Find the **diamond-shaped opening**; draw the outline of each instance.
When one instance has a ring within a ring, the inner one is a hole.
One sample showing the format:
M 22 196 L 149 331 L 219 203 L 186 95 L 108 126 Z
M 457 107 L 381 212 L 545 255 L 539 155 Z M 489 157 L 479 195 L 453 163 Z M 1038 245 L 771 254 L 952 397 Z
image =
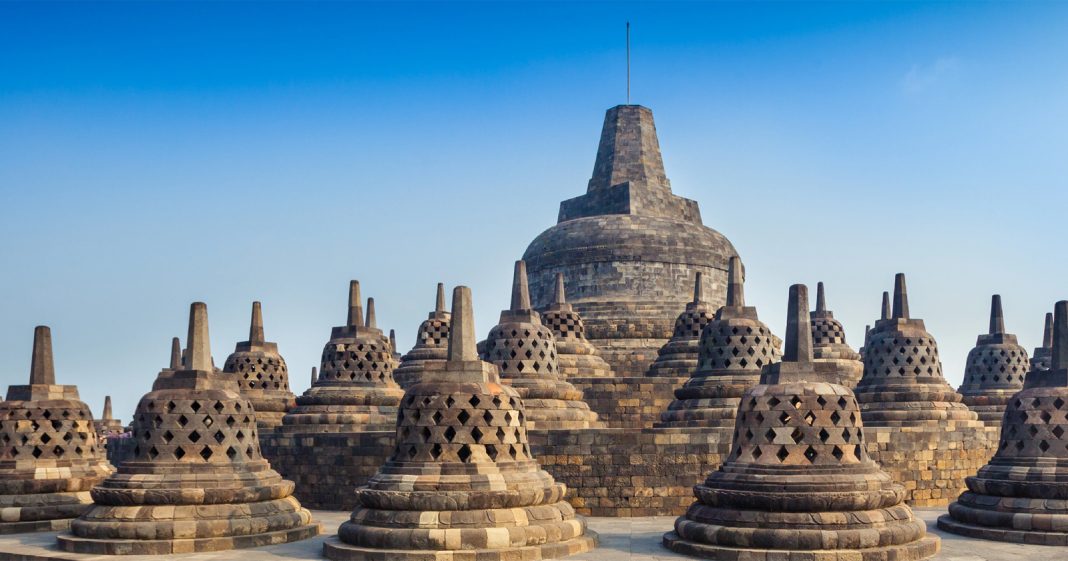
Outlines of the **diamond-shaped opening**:
M 485 448 L 487 453 L 491 460 L 496 461 L 498 454 L 498 450 L 497 446 L 493 445 L 486 445 Z
M 804 418 L 806 422 L 809 426 L 813 425 L 816 419 L 816 417 L 812 411 L 808 411 L 804 416 Z
M 58 445 L 53 448 L 53 454 L 57 457 L 62 457 L 65 452 L 65 450 L 60 446 Z
M 184 427 L 190 421 L 183 415 L 181 415 L 178 419 L 177 421 L 179 425 L 179 426 Z
M 829 418 L 832 422 L 833 424 L 837 425 L 841 419 L 841 417 L 838 412 L 839 411 L 833 411 Z
M 36 458 L 40 458 L 40 457 L 43 453 L 43 452 L 40 448 L 40 447 L 35 446 L 33 450 L 32 455 Z
M 780 446 L 778 452 L 777 450 L 776 456 L 780 462 L 780 463 L 784 461 L 789 455 L 789 453 L 785 446 Z
M 493 416 L 490 410 L 485 410 L 484 415 L 483 413 L 483 418 L 487 425 L 491 425 L 492 424 Z
M 474 427 L 471 432 L 472 436 L 476 442 L 480 442 L 483 435 L 482 431 L 477 427 Z
M 752 452 L 752 456 L 754 459 L 758 459 L 764 454 L 759 446 L 755 446 Z
M 450 409 L 455 402 L 454 398 L 450 395 L 446 400 L 446 406 Z
M 432 420 L 434 424 L 439 424 L 443 416 L 440 411 L 435 411 L 435 412 L 432 416 Z
M 185 450 L 181 447 L 177 447 L 174 452 L 175 456 L 178 460 L 181 460 L 186 454 Z
M 826 430 L 827 429 L 821 429 L 818 435 L 822 442 L 826 443 L 826 442 L 830 435 Z
M 155 448 L 154 446 L 149 449 L 148 454 L 151 459 L 155 459 L 159 456 L 159 452 L 156 447 Z
M 444 436 L 448 442 L 452 442 L 455 436 L 456 436 L 456 432 L 454 428 L 450 426 L 444 432 Z
M 1040 415 L 1040 417 L 1044 423 L 1048 424 L 1051 419 L 1051 415 L 1046 411 L 1042 411 Z
M 825 406 L 827 402 L 825 398 L 821 395 L 816 400 L 818 404 L 819 404 L 821 408 Z
M 1050 447 L 1050 446 L 1045 440 L 1041 440 L 1038 445 L 1042 452 L 1046 452 Z
M 213 406 L 217 413 L 221 413 L 223 411 L 224 407 L 224 406 L 221 402 L 217 401 Z
M 796 409 L 800 408 L 800 403 L 801 405 L 802 401 L 797 395 L 791 397 L 790 402 L 792 406 Z
M 200 455 L 204 461 L 209 461 L 213 454 L 213 453 L 209 446 L 205 446 L 200 450 Z
M 769 428 L 765 434 L 765 437 L 768 442 L 773 442 L 775 438 L 776 435 L 773 429 Z
M 194 413 L 198 412 L 201 408 L 201 404 L 197 401 L 193 401 L 190 407 Z
M 166 410 L 168 413 L 172 412 L 176 408 L 176 404 L 172 401 L 169 401 L 166 406 Z
M 1053 402 L 1054 407 L 1057 409 L 1061 409 L 1065 403 L 1063 399 L 1059 397 Z
M 201 436 L 198 431 L 193 430 L 189 435 L 189 440 L 194 443 L 198 442 L 200 440 Z
M 461 461 L 466 463 L 472 457 L 472 452 L 469 446 L 465 444 L 460 449 L 457 454 Z
M 773 396 L 769 399 L 768 403 L 769 407 L 773 408 L 777 406 L 780 402 L 778 398 Z
M 169 443 L 174 437 L 173 433 L 168 430 L 163 433 L 162 437 L 165 443 Z
M 42 443 L 46 444 L 50 442 L 52 440 L 49 434 L 46 433 L 41 436 L 41 439 Z
M 432 432 L 428 427 L 423 427 L 422 432 L 423 437 L 423 441 L 426 442 L 431 438 Z
M 431 449 L 431 456 L 435 459 L 439 459 L 442 453 L 442 448 L 440 444 L 435 444 Z
M 804 434 L 799 428 L 795 428 L 791 434 L 791 438 L 795 441 L 794 442 L 799 444 L 804 438 Z
M 806 450 L 804 454 L 807 459 L 812 463 L 818 455 L 817 451 L 810 445 Z
M 225 434 L 220 430 L 221 431 L 216 431 L 213 436 L 217 443 L 221 444 L 225 439 Z
M 844 453 L 839 446 L 834 446 L 832 451 L 832 455 L 839 461 L 841 461 L 844 456 Z
M 228 416 L 226 420 L 226 424 L 231 427 L 236 423 L 236 419 L 232 416 Z
M 788 413 L 784 411 L 780 414 L 779 419 L 781 424 L 786 425 L 790 423 L 791 417 Z
M 1051 432 L 1059 439 L 1061 438 L 1064 433 L 1064 429 L 1059 425 L 1057 425 Z
M 470 414 L 465 410 L 461 410 L 457 417 L 461 424 L 465 425 L 470 418 Z

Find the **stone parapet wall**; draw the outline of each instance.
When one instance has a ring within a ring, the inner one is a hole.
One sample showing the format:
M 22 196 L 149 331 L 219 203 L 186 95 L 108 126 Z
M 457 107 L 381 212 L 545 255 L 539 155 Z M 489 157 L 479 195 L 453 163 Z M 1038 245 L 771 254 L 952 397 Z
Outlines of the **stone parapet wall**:
M 897 482 L 905 486 L 907 494 L 906 502 L 913 507 L 934 507 L 945 506 L 956 499 L 965 488 L 964 479 L 976 473 L 997 451 L 1001 426 L 984 426 L 980 421 L 945 421 L 921 426 L 889 427 L 863 427 L 868 454 Z
M 574 378 L 570 379 L 576 388 L 583 391 L 585 401 L 597 412 L 600 420 L 609 428 L 652 428 L 653 424 L 660 420 L 660 415 L 674 399 L 674 391 L 685 383 L 687 378 L 679 377 L 653 378 L 649 377 L 614 377 L 610 378 Z

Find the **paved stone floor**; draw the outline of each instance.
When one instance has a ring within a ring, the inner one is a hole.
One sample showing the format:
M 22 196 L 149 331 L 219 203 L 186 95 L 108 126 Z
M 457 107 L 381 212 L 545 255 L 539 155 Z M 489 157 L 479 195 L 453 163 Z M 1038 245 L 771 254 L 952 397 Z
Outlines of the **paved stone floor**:
M 673 525 L 673 517 L 650 517 L 646 518 L 589 518 L 590 526 L 601 535 L 601 546 L 592 552 L 567 559 L 573 561 L 654 561 L 689 558 L 666 551 L 660 544 L 660 536 Z M 927 521 L 929 529 L 943 537 L 942 553 L 935 559 L 942 561 L 1059 561 L 1068 559 L 1068 548 L 1018 545 L 962 538 L 934 530 L 934 520 L 944 511 L 940 509 L 918 509 L 917 513 Z M 324 535 L 317 538 L 295 543 L 248 550 L 168 556 L 133 556 L 117 558 L 123 561 L 142 561 L 180 558 L 198 561 L 226 561 L 237 559 L 244 561 L 280 561 L 286 559 L 319 560 Z M 0 561 L 32 561 L 57 559 L 83 561 L 110 559 L 116 561 L 115 557 L 64 553 L 56 550 L 54 532 L 0 537 Z M 346 517 L 347 513 L 327 511 L 315 511 L 316 519 L 322 522 L 325 534 L 331 534 Z

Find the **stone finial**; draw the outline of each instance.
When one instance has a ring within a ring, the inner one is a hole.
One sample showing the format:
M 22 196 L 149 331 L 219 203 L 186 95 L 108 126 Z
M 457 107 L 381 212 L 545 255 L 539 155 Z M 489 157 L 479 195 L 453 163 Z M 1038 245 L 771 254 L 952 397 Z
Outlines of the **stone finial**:
M 825 284 L 821 281 L 817 283 L 816 313 L 826 313 L 827 310 L 824 285 Z
M 552 303 L 558 305 L 566 303 L 566 297 L 564 279 L 563 273 L 558 272 L 555 276 L 555 288 Z
M 465 286 L 454 287 L 448 351 L 448 362 L 470 362 L 479 360 L 475 337 L 472 297 L 470 288 Z
M 870 324 L 865 326 L 864 342 L 864 346 L 867 346 L 869 342 L 870 338 L 871 327 Z
M 258 301 L 254 301 L 252 305 L 252 313 L 250 327 L 249 342 L 253 344 L 261 344 L 265 342 L 263 322 L 261 307 L 261 303 Z
M 111 396 L 106 394 L 102 415 L 102 420 L 112 420 L 113 417 Z
M 32 350 L 30 385 L 55 385 L 55 377 L 52 344 L 50 328 L 46 326 L 37 326 L 34 331 L 33 352 Z
M 377 327 L 376 322 L 376 318 L 374 298 L 371 297 L 367 299 L 367 309 L 366 322 L 365 327 L 373 329 Z
M 445 288 L 444 283 L 437 283 L 437 290 L 435 310 L 436 313 L 443 313 L 446 311 L 445 306 Z
M 636 105 L 620 105 L 608 110 L 606 114 L 592 176 L 588 184 L 588 192 L 624 184 L 668 186 L 652 113 L 649 109 Z
M 1068 370 L 1068 301 L 1062 301 L 1056 302 L 1054 313 L 1053 338 L 1052 344 L 1051 367 L 1051 371 L 1055 371 Z
M 693 301 L 694 304 L 700 303 L 704 301 L 703 296 L 703 281 L 702 274 L 699 270 L 695 275 L 695 281 Z
M 187 370 L 213 372 L 213 367 L 209 339 L 207 309 L 206 304 L 202 302 L 193 302 L 190 307 L 189 324 L 187 338 L 187 344 L 188 362 L 185 366 Z
M 314 386 L 316 382 L 318 377 L 317 372 L 317 367 L 312 366 L 311 371 L 311 386 Z
M 172 340 L 169 368 L 172 370 L 180 370 L 182 366 L 182 349 L 179 337 L 173 337 Z
M 893 299 L 893 306 L 892 319 L 909 319 L 909 313 L 907 292 L 905 276 L 902 272 L 895 275 L 895 283 Z
M 515 262 L 510 311 L 521 311 L 532 309 L 529 293 L 528 280 L 525 261 L 521 260 Z
M 787 362 L 811 363 L 813 359 L 813 348 L 810 318 L 808 311 L 808 299 L 807 286 L 802 284 L 795 284 L 790 287 L 789 294 L 787 324 L 785 340 L 785 350 L 782 361 Z
M 881 315 L 879 319 L 886 320 L 890 319 L 891 315 L 891 309 L 889 293 L 890 292 L 884 291 L 882 295 Z
M 348 313 L 347 326 L 354 327 L 359 327 L 363 325 L 363 313 L 361 305 L 360 285 L 358 280 L 352 280 L 350 283 L 348 307 Z
M 1053 335 L 1054 317 L 1053 313 L 1047 313 L 1046 312 L 1042 347 L 1047 348 L 1052 348 L 1053 344 Z
M 991 335 L 1005 334 L 1004 318 L 1001 299 L 1000 295 L 996 294 L 992 296 L 990 316 L 989 333 Z
M 397 346 L 395 333 L 395 329 L 390 329 L 389 334 L 389 340 L 391 349 L 395 354 L 397 351 Z
M 744 281 L 741 261 L 738 256 L 733 256 L 729 259 L 728 268 L 728 280 L 726 302 L 726 307 L 745 307 L 744 290 Z

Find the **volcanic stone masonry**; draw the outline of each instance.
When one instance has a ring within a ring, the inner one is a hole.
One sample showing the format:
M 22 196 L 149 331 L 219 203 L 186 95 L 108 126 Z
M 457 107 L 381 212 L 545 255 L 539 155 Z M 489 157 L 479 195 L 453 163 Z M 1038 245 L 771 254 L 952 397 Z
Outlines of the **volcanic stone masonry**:
M 940 529 L 965 536 L 1019 543 L 1064 546 L 1068 545 L 1068 397 L 1068 300 L 1056 303 L 1050 369 L 1032 370 L 1026 377 L 1023 389 L 1009 400 L 1003 419 L 999 446 L 996 455 L 973 476 L 966 478 L 967 489 L 937 522 Z
M 714 317 L 716 310 L 703 297 L 702 272 L 695 273 L 693 301 L 687 304 L 685 310 L 676 318 L 671 339 L 658 350 L 658 356 L 645 375 L 652 377 L 683 377 L 691 375 L 698 365 L 698 349 L 702 330 Z
M 449 559 L 453 561 L 543 559 L 590 551 L 596 546 L 596 537 L 563 499 L 567 489 L 538 467 L 527 442 L 524 402 L 514 388 L 500 383 L 496 367 L 477 358 L 470 288 L 457 286 L 454 292 L 447 362 L 431 364 L 405 393 L 397 419 L 395 451 L 374 477 L 356 492 L 359 502 L 348 521 L 324 545 L 324 555 L 330 559 L 345 561 Z
M 499 323 L 491 329 L 484 343 L 483 359 L 497 366 L 504 381 L 516 388 L 523 400 L 529 424 L 533 429 L 574 429 L 600 426 L 596 415 L 583 400 L 583 394 L 560 374 L 556 360 L 556 345 L 552 331 L 540 323 L 539 314 L 532 309 L 529 298 L 526 269 L 523 260 L 515 263 L 511 307 L 501 312 Z
M 260 455 L 254 405 L 240 394 L 237 382 L 216 372 L 211 364 L 206 305 L 199 302 L 191 304 L 186 359 L 181 370 L 163 370 L 135 410 L 132 427 L 137 446 L 135 456 L 91 491 L 94 505 L 71 524 L 70 533 L 57 536 L 60 548 L 69 552 L 99 554 L 165 554 L 223 550 L 289 542 L 318 535 L 319 525 L 312 522 L 311 515 L 292 496 L 294 484 L 281 478 Z
M 6 401 L 0 402 L 0 534 L 61 530 L 69 526 L 70 521 L 92 506 L 89 490 L 113 471 L 98 443 L 91 412 L 88 406 L 80 400 L 76 385 L 56 385 L 50 328 L 43 326 L 35 327 L 29 385 L 9 385 Z
M 844 378 L 838 383 L 853 388 L 863 375 L 863 364 L 860 353 L 853 350 L 846 342 L 844 326 L 834 317 L 833 312 L 827 310 L 824 283 L 818 282 L 817 289 L 816 309 L 811 314 L 811 322 L 813 342 L 814 359 L 818 362 L 833 362 L 837 364 Z
M 100 419 L 95 420 L 93 424 L 98 437 L 102 439 L 109 435 L 120 434 L 124 431 L 121 421 L 117 419 L 113 418 L 111 395 L 106 395 L 104 405 Z
M 866 454 L 860 408 L 852 392 L 837 382 L 850 376 L 836 363 L 814 361 L 806 286 L 793 285 L 790 292 L 784 361 L 764 367 L 760 384 L 748 390 L 742 398 L 735 425 L 733 450 L 725 463 L 693 490 L 698 500 L 664 537 L 664 545 L 673 551 L 703 557 L 741 561 L 779 559 L 844 560 L 915 560 L 929 558 L 939 551 L 940 541 L 936 536 L 926 535 L 926 527 L 903 501 L 906 492 Z
M 963 396 L 965 404 L 976 413 L 982 422 L 1000 428 L 1004 411 L 1010 398 L 1022 389 L 1029 366 L 1028 352 L 1018 343 L 1015 335 L 1005 332 L 1004 319 L 1000 295 L 992 295 L 988 334 L 979 335 L 975 346 L 967 356 L 964 379 L 959 391 Z
M 953 390 L 944 379 L 936 341 L 926 330 L 922 320 L 910 318 L 904 274 L 898 274 L 895 279 L 893 306 L 889 319 L 879 319 L 872 330 L 864 356 L 864 376 L 854 389 L 863 414 L 868 453 L 897 481 L 905 485 L 907 500 L 912 506 L 943 506 L 963 489 L 965 477 L 972 474 L 995 453 L 998 428 L 985 426 L 962 401 L 962 396 Z
M 604 378 L 614 376 L 611 368 L 601 356 L 600 351 L 586 339 L 584 322 L 581 317 L 566 300 L 564 277 L 562 273 L 556 273 L 556 287 L 552 303 L 541 313 L 541 322 L 552 331 L 556 342 L 558 367 L 561 374 L 570 380 L 577 378 Z
M 399 366 L 394 370 L 394 378 L 401 388 L 406 388 L 418 381 L 418 375 L 429 362 L 446 360 L 450 322 L 450 314 L 445 308 L 445 298 L 444 287 L 443 283 L 438 283 L 435 310 L 429 314 L 427 319 L 420 324 L 417 333 L 415 346 L 405 355 L 401 358 Z
M 675 391 L 676 398 L 662 414 L 657 427 L 731 427 L 742 394 L 758 382 L 763 367 L 778 360 L 779 343 L 766 325 L 758 319 L 756 308 L 745 305 L 743 272 L 740 258 L 732 257 L 729 262 L 729 275 L 726 304 L 717 311 L 713 319 L 702 330 L 699 345 L 699 357 L 697 368 L 683 386 Z
M 1052 354 L 1053 334 L 1053 313 L 1047 313 L 1045 317 L 1043 341 L 1041 347 L 1036 347 L 1030 361 L 1031 370 L 1048 370 L 1050 367 L 1050 358 Z
M 225 361 L 223 371 L 237 381 L 242 394 L 252 402 L 255 408 L 260 428 L 272 428 L 281 424 L 283 415 L 295 406 L 295 396 L 290 390 L 286 363 L 278 352 L 277 343 L 265 341 L 261 303 L 257 301 L 252 303 L 252 313 L 249 337 L 248 341 L 237 343 L 235 350 Z
M 651 110 L 637 105 L 621 105 L 607 110 L 593 171 L 585 195 L 561 202 L 558 223 L 533 240 L 522 257 L 529 264 L 531 296 L 538 310 L 544 310 L 551 302 L 556 273 L 563 273 L 568 282 L 570 302 L 584 319 L 587 338 L 598 347 L 618 377 L 641 377 L 656 356 L 656 351 L 672 336 L 674 320 L 689 300 L 689 282 L 699 270 L 705 275 L 709 305 L 714 309 L 723 303 L 728 258 L 737 254 L 731 243 L 721 234 L 702 225 L 698 202 L 673 195 L 665 173 Z

